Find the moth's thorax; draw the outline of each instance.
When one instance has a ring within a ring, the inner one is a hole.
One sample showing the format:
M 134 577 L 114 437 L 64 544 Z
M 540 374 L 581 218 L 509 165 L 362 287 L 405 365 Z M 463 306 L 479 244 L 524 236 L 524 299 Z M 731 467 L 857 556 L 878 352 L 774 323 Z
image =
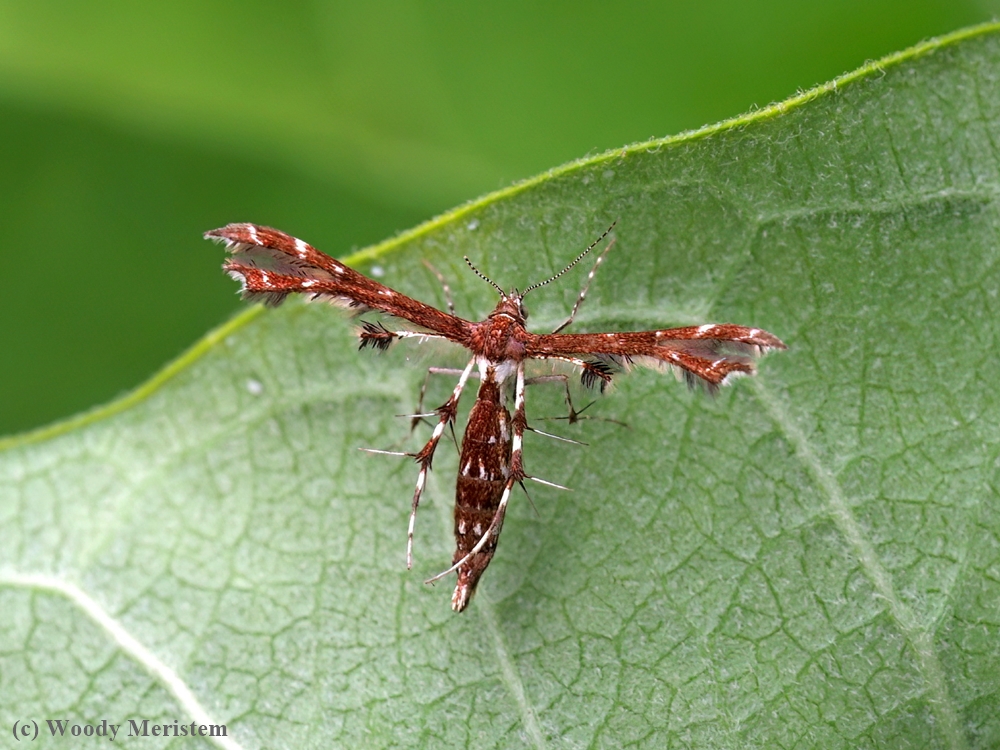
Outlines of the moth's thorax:
M 519 296 L 514 295 L 502 298 L 492 313 L 481 323 L 474 324 L 470 340 L 470 348 L 478 357 L 483 358 L 498 366 L 509 359 L 515 363 L 523 361 L 526 356 L 526 342 L 530 336 L 525 328 L 525 314 Z
M 477 366 L 482 382 L 493 381 L 499 386 L 501 397 L 506 398 L 510 392 L 511 383 L 517 371 L 517 362 L 511 359 L 506 359 L 498 361 L 492 360 L 486 357 L 477 357 Z

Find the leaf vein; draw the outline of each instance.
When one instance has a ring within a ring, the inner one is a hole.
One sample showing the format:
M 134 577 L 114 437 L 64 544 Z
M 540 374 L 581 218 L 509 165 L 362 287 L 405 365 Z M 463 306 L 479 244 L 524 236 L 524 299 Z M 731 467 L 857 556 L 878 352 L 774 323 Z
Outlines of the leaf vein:
M 966 750 L 968 744 L 959 720 L 954 701 L 948 689 L 944 669 L 936 652 L 932 636 L 920 623 L 913 611 L 898 595 L 891 577 L 852 511 L 831 471 L 820 461 L 807 438 L 784 406 L 758 381 L 754 381 L 752 387 L 771 419 L 792 445 L 798 458 L 827 497 L 825 511 L 853 550 L 864 573 L 887 604 L 890 616 L 900 629 L 916 655 L 920 672 L 926 684 L 929 703 L 946 746 L 958 750 Z
M 105 631 L 122 650 L 140 664 L 163 685 L 192 719 L 200 724 L 219 724 L 208 713 L 191 690 L 177 673 L 130 633 L 124 626 L 101 607 L 99 603 L 74 584 L 50 575 L 38 574 L 22 574 L 12 571 L 4 571 L 0 576 L 0 585 L 50 592 L 63 596 L 75 605 L 97 625 Z M 242 746 L 230 737 L 209 737 L 208 739 L 224 750 L 242 750 Z
M 480 593 L 479 611 L 493 641 L 504 684 L 516 702 L 522 718 L 523 726 L 531 741 L 532 745 L 540 750 L 548 747 L 538 722 L 536 714 L 526 697 L 523 682 L 511 657 L 497 622 L 493 605 Z

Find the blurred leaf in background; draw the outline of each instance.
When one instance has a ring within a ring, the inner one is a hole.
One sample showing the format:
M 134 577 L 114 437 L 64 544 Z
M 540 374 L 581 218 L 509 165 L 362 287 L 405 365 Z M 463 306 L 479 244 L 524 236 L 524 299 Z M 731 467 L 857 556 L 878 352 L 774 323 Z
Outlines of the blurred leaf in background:
M 580 3 L 426 4 L 395 2 L 348 3 L 206 2 L 141 3 L 38 1 L 0 3 L 0 220 L 2 228 L 0 434 L 24 430 L 104 401 L 139 383 L 239 305 L 199 233 L 234 219 L 279 225 L 337 256 L 377 241 L 455 204 L 587 153 L 699 126 L 778 99 L 920 39 L 991 17 L 994 4 L 938 0 L 853 2 Z

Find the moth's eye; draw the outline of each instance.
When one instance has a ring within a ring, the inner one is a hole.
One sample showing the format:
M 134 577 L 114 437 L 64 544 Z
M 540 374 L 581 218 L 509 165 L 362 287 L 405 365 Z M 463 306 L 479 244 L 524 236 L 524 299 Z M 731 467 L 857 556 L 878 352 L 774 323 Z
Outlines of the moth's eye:
M 519 309 L 521 317 L 526 320 L 529 316 L 528 310 L 524 305 L 519 303 Z

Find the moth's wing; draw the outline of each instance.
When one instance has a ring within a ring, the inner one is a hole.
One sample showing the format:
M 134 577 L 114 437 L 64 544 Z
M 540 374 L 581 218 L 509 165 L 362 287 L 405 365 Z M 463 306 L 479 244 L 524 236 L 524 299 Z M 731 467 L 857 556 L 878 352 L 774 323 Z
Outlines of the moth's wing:
M 767 350 L 787 348 L 780 339 L 761 329 L 729 324 L 711 324 L 699 326 L 638 332 L 611 333 L 531 335 L 526 344 L 527 356 L 535 358 L 555 358 L 569 361 L 582 368 L 582 379 L 585 385 L 600 383 L 603 390 L 616 372 L 638 365 L 663 369 L 672 368 L 691 385 L 702 384 L 712 391 L 737 376 L 754 374 L 755 370 L 754 360 Z
M 245 299 L 263 302 L 276 307 L 290 294 L 300 293 L 360 312 L 375 310 L 399 318 L 465 346 L 471 334 L 472 323 L 406 296 L 359 273 L 301 240 L 275 229 L 247 223 L 235 223 L 205 233 L 205 238 L 223 243 L 231 255 L 222 268 L 243 285 L 242 294 Z

